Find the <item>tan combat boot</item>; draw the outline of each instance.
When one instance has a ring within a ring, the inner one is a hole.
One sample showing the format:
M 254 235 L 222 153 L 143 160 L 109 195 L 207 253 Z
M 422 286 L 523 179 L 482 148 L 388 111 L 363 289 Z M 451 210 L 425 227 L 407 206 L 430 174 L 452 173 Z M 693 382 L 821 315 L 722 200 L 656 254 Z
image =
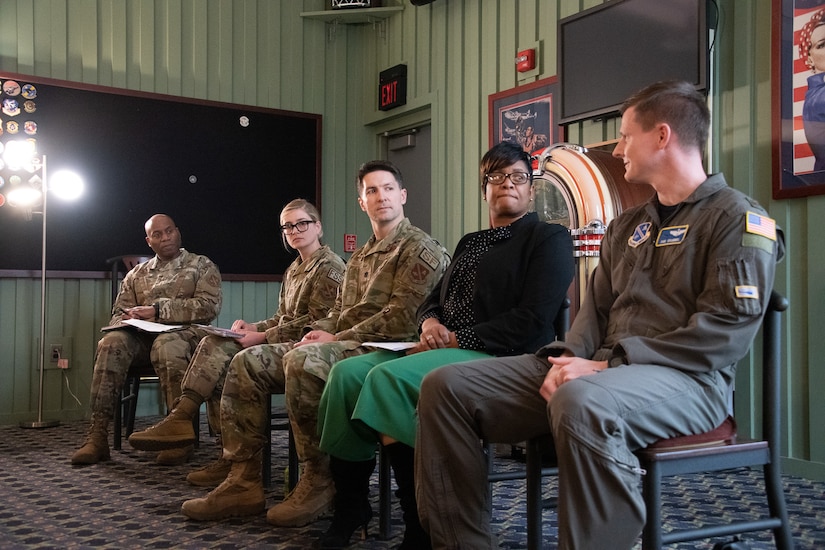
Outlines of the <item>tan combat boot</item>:
M 232 463 L 221 456 L 217 461 L 211 463 L 203 468 L 194 471 L 188 474 L 186 478 L 187 482 L 193 485 L 203 487 L 215 487 L 224 481 L 228 475 L 230 471 Z
M 193 520 L 205 521 L 260 514 L 265 508 L 265 498 L 263 490 L 261 475 L 261 453 L 259 452 L 252 459 L 241 462 L 233 462 L 227 478 L 216 488 L 204 498 L 186 500 L 181 507 L 182 513 Z
M 304 462 L 302 474 L 294 490 L 280 503 L 270 509 L 267 514 L 267 521 L 271 524 L 284 527 L 298 527 L 306 525 L 332 509 L 335 493 L 335 488 L 329 468 L 329 456 Z
M 101 461 L 106 461 L 110 459 L 110 450 L 108 442 L 108 431 L 109 417 L 101 415 L 93 415 L 92 424 L 83 445 L 71 456 L 71 464 L 95 464 Z
M 194 454 L 194 444 L 186 447 L 177 448 L 160 451 L 156 458 L 156 463 L 163 465 L 180 465 L 189 462 Z
M 166 418 L 157 424 L 143 431 L 132 433 L 128 440 L 133 448 L 146 451 L 159 451 L 178 448 L 189 447 L 195 443 L 196 437 L 192 423 L 195 416 L 198 412 L 200 405 L 186 394 L 176 401 L 176 405 Z

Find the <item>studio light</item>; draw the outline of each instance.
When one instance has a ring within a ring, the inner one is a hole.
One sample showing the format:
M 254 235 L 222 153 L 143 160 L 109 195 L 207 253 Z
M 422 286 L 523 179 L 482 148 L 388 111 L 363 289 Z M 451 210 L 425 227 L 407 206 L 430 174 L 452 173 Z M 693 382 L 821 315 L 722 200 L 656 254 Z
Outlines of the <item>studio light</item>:
M 3 159 L 8 169 L 20 171 L 23 175 L 15 188 L 8 193 L 8 201 L 10 205 L 25 208 L 29 216 L 34 212 L 42 215 L 41 279 L 40 300 L 39 382 L 38 399 L 38 415 L 36 421 L 19 423 L 22 428 L 45 428 L 59 425 L 59 420 L 44 421 L 43 416 L 43 404 L 44 376 L 47 352 L 46 323 L 46 275 L 48 196 L 51 191 L 58 197 L 71 200 L 79 197 L 83 191 L 83 181 L 78 175 L 67 171 L 58 171 L 50 182 L 47 173 L 47 163 L 46 154 L 38 158 L 35 144 L 32 140 L 8 141 L 4 149 Z M 39 205 L 40 211 L 34 210 Z

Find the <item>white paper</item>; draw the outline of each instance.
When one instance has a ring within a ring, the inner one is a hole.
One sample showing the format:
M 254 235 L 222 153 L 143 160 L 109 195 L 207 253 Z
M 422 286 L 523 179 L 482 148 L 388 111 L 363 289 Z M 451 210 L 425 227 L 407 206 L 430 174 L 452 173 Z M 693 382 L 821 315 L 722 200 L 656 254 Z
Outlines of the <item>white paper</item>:
M 164 324 L 138 319 L 127 319 L 122 321 L 122 323 L 133 326 L 145 332 L 158 333 L 168 332 L 178 330 L 183 328 L 183 325 L 172 325 Z
M 365 342 L 361 345 L 368 347 L 371 347 L 389 350 L 392 351 L 401 351 L 413 348 L 419 343 L 417 342 Z
M 184 325 L 171 325 L 158 323 L 137 319 L 124 319 L 117 324 L 108 326 L 101 328 L 102 332 L 124 328 L 124 325 L 131 326 L 145 332 L 154 333 L 158 333 L 169 332 L 182 329 Z

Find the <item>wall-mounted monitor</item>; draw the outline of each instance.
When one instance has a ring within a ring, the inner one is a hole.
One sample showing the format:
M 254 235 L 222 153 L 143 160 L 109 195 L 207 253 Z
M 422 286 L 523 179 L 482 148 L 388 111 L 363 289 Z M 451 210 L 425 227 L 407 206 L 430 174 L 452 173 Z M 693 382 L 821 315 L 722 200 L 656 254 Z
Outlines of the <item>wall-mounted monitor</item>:
M 708 33 L 706 0 L 612 0 L 560 20 L 558 31 L 558 70 L 560 89 L 560 124 L 615 114 L 628 96 L 647 85 L 660 80 L 679 79 L 693 83 L 699 91 L 707 88 Z

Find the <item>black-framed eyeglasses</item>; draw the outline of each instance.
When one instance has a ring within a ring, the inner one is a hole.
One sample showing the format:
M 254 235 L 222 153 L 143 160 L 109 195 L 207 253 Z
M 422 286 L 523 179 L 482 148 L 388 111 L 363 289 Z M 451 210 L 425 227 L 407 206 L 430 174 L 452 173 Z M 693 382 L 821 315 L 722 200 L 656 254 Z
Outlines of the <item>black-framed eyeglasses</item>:
M 316 223 L 312 220 L 300 220 L 294 224 L 290 223 L 286 223 L 280 226 L 281 231 L 285 234 L 291 234 L 295 230 L 300 233 L 306 232 L 308 228 L 311 223 Z
M 525 172 L 517 171 L 509 173 L 501 173 L 497 172 L 485 174 L 485 182 L 495 185 L 500 185 L 504 183 L 505 179 L 509 178 L 514 185 L 521 185 L 527 183 L 530 179 L 530 174 Z

